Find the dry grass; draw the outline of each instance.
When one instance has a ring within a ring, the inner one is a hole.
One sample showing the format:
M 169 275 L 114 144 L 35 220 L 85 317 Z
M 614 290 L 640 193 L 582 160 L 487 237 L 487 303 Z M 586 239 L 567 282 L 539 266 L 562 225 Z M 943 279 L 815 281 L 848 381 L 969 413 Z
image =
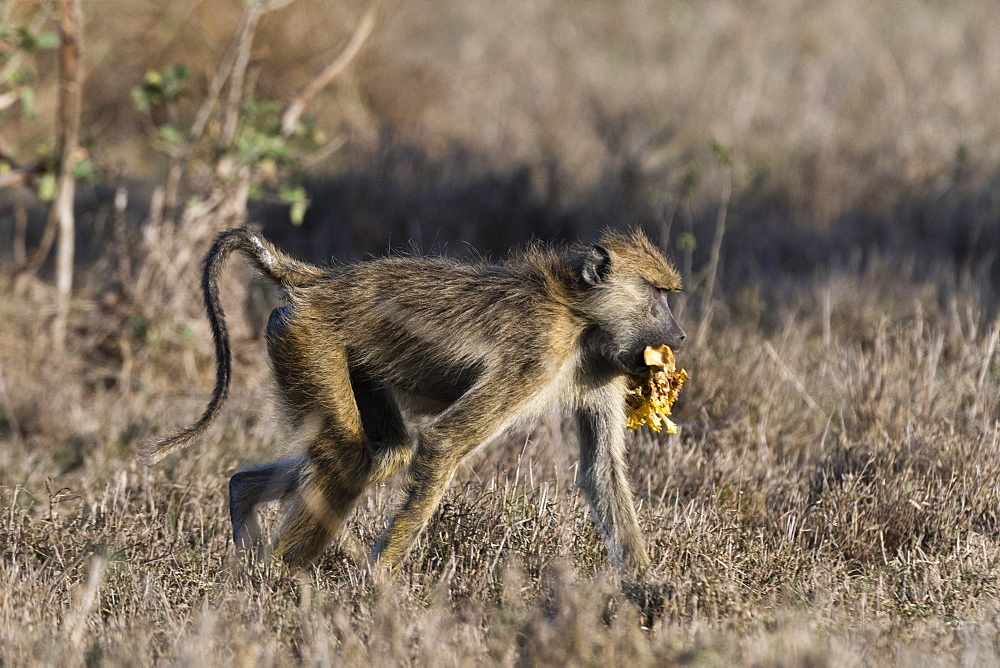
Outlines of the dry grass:
M 295 252 L 345 258 L 410 241 L 427 248 L 461 240 L 494 251 L 531 236 L 587 237 L 600 225 L 635 222 L 671 241 L 698 242 L 674 251 L 692 289 L 676 309 L 690 331 L 712 309 L 709 335 L 679 360 L 692 376 L 673 412 L 682 431 L 673 437 L 636 433 L 629 456 L 654 565 L 648 583 L 619 583 L 575 485 L 576 461 L 573 429 L 556 417 L 478 456 L 462 472 L 398 578 L 386 579 L 359 570 L 357 561 L 385 525 L 392 505 L 393 481 L 363 498 L 342 540 L 314 570 L 295 575 L 272 563 L 248 571 L 234 562 L 224 483 L 239 466 L 296 450 L 266 406 L 268 382 L 259 332 L 272 298 L 255 288 L 235 345 L 235 386 L 224 416 L 199 445 L 153 470 L 138 466 L 130 449 L 151 434 L 190 420 L 203 408 L 213 377 L 210 338 L 190 281 L 166 286 L 181 298 L 176 309 L 142 300 L 133 279 L 146 270 L 127 244 L 107 246 L 107 207 L 98 195 L 81 203 L 80 273 L 69 349 L 53 354 L 46 335 L 53 298 L 42 282 L 17 295 L 0 284 L 0 619 L 0 664 L 301 663 L 545 664 L 991 665 L 1000 662 L 1000 326 L 996 310 L 1000 150 L 1000 6 L 991 0 L 925 1 L 598 2 L 549 0 L 507 13 L 483 3 L 384 3 L 369 49 L 319 106 L 328 132 L 349 131 L 353 139 L 331 164 L 303 229 L 291 230 L 282 216 L 268 221 L 268 233 Z M 211 66 L 239 4 L 195 3 L 92 3 L 90 92 L 85 119 L 99 163 L 127 159 L 129 177 L 159 178 L 126 94 L 145 69 L 185 61 Z M 315 54 L 309 27 L 346 38 L 359 7 L 300 0 L 261 26 L 259 83 L 262 95 L 283 98 L 338 50 Z M 724 177 L 734 184 L 715 302 L 700 304 Z M 4 139 L 28 151 L 43 131 L 5 118 Z M 710 139 L 734 148 L 733 173 L 712 158 Z M 119 30 L 142 37 L 110 68 L 111 45 L 125 44 Z
M 0 461 L 2 479 L 0 645 L 11 662 L 240 662 L 523 663 L 675 662 L 825 664 L 913 661 L 990 663 L 1000 659 L 1000 634 L 995 626 L 1000 568 L 1000 405 L 1000 369 L 995 359 L 997 324 L 988 320 L 971 294 L 944 296 L 934 281 L 899 275 L 876 263 L 862 275 L 835 275 L 769 312 L 774 331 L 730 320 L 683 360 L 694 376 L 677 406 L 682 432 L 665 438 L 638 432 L 630 452 L 654 565 L 650 584 L 619 586 L 607 569 L 604 548 L 574 487 L 573 435 L 554 418 L 527 438 L 515 437 L 467 466 L 397 579 L 378 579 L 357 569 L 349 554 L 371 543 L 386 520 L 391 489 L 381 487 L 363 500 L 347 532 L 352 536 L 313 570 L 297 576 L 274 565 L 244 573 L 232 562 L 224 481 L 240 461 L 265 459 L 287 449 L 276 423 L 256 406 L 262 396 L 259 342 L 244 342 L 232 407 L 202 445 L 156 470 L 142 469 L 129 456 L 129 446 L 156 421 L 175 423 L 196 414 L 205 392 L 165 397 L 162 365 L 178 365 L 178 345 L 148 344 L 126 393 L 91 381 L 96 368 L 79 360 L 17 355 L 13 340 L 37 331 L 39 317 L 23 313 L 6 319 L 2 362 L 12 407 L 28 440 L 6 438 Z M 207 391 L 211 373 L 204 339 L 178 344 L 192 350 L 191 386 Z

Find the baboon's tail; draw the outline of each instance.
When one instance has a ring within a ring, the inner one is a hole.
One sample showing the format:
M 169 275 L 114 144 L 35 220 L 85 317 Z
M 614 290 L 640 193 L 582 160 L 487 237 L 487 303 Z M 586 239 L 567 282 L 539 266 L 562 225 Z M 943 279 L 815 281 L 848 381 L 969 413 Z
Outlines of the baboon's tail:
M 324 274 L 323 270 L 313 265 L 295 260 L 279 250 L 252 230 L 242 227 L 225 231 L 217 237 L 203 262 L 202 289 L 216 351 L 216 383 L 210 402 L 201 417 L 192 425 L 145 446 L 136 456 L 143 464 L 154 464 L 203 433 L 217 416 L 228 394 L 231 376 L 231 351 L 224 311 L 219 298 L 218 282 L 224 263 L 232 252 L 238 250 L 246 254 L 263 273 L 285 287 L 301 286 L 321 278 Z

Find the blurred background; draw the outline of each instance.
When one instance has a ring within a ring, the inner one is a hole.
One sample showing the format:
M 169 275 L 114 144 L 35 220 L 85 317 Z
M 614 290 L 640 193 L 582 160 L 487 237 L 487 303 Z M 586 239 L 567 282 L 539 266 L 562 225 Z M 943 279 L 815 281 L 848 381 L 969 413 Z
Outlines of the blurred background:
M 989 0 L 940 1 L 788 0 L 677 2 L 668 0 L 409 3 L 377 2 L 371 31 L 347 66 L 309 102 L 303 116 L 324 155 L 274 176 L 254 176 L 272 194 L 280 186 L 304 186 L 309 204 L 301 225 L 290 224 L 286 202 L 256 191 L 250 198 L 251 215 L 281 244 L 312 259 L 349 259 L 394 247 L 461 251 L 461 242 L 494 255 L 530 238 L 587 240 L 602 226 L 639 225 L 668 246 L 692 277 L 707 264 L 721 209 L 726 208 L 719 285 L 765 287 L 788 275 L 811 274 L 879 253 L 926 262 L 955 261 L 995 280 L 1000 153 L 1000 7 Z M 117 178 L 129 184 L 128 225 L 144 225 L 151 191 L 169 178 L 162 127 L 190 128 L 246 10 L 244 2 L 85 1 L 84 83 L 81 138 L 96 171 L 78 190 L 79 244 L 84 246 Z M 245 98 L 281 107 L 342 52 L 370 8 L 367 3 L 296 0 L 262 13 L 251 42 Z M 3 111 L 3 151 L 27 164 L 53 140 L 57 49 L 36 49 L 21 61 L 34 96 L 29 113 L 19 103 Z M 159 99 L 139 110 L 134 91 L 149 73 L 162 74 L 180 64 L 187 69 L 169 106 Z M 46 11 L 44 2 L 6 0 L 8 57 L 17 51 L 18 29 Z M 10 255 L 14 214 L 8 203 L 0 211 L 0 247 Z M 203 185 L 194 169 L 180 186 L 182 202 Z M 54 29 L 52 20 L 38 22 L 36 33 Z

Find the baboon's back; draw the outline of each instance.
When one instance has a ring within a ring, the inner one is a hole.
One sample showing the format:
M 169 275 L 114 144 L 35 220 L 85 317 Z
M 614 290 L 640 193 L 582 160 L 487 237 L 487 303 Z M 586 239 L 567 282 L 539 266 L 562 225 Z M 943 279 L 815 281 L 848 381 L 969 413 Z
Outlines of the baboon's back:
M 534 263 L 522 262 L 494 265 L 431 257 L 382 258 L 337 269 L 326 280 L 289 292 L 292 327 L 301 329 L 301 339 L 316 342 L 308 345 L 346 347 L 352 366 L 373 371 L 384 382 L 404 387 L 423 388 L 429 395 L 438 394 L 443 387 L 468 386 L 488 363 L 515 367 L 529 360 L 539 360 L 551 342 L 550 328 L 537 323 L 562 323 L 569 315 L 554 297 L 550 278 Z

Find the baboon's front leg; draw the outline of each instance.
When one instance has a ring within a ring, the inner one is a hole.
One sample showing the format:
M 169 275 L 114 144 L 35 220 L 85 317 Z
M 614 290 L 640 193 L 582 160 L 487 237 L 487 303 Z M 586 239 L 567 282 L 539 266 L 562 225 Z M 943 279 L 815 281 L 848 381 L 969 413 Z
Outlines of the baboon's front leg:
M 619 566 L 641 574 L 650 564 L 638 523 L 627 468 L 625 440 L 625 408 L 620 405 L 622 395 L 618 392 L 610 392 L 606 401 L 578 409 L 576 415 L 581 454 L 580 483 L 592 507 L 595 519 L 606 540 L 611 558 Z

